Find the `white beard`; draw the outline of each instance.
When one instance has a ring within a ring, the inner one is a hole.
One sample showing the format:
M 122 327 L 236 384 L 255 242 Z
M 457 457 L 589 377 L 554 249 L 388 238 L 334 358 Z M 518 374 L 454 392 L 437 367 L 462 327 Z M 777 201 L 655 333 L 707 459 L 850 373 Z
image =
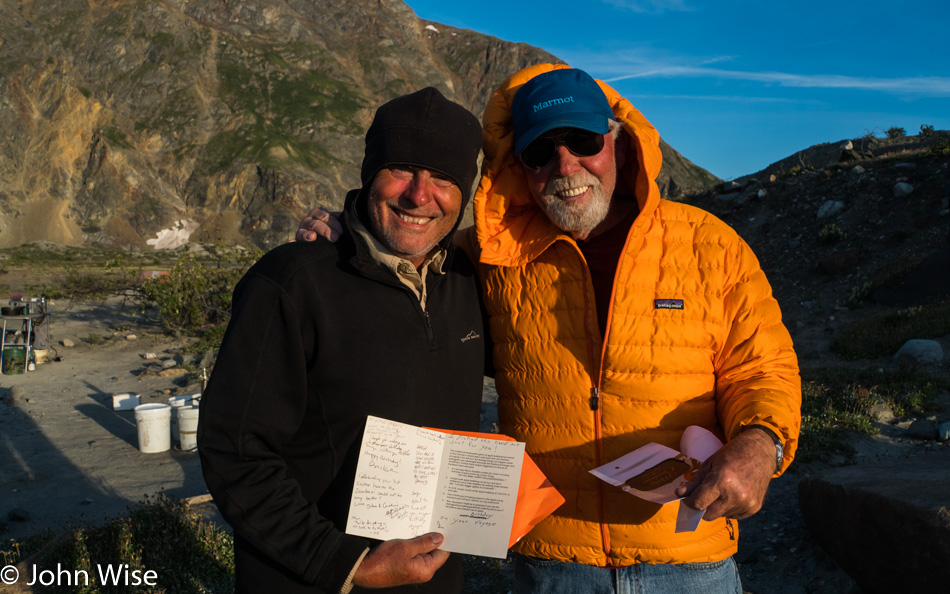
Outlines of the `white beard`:
M 546 187 L 544 192 L 540 197 L 541 208 L 552 222 L 561 229 L 573 235 L 586 235 L 601 223 L 607 216 L 610 206 L 610 197 L 605 195 L 600 181 L 594 176 L 587 172 L 580 172 L 572 176 L 553 179 Z M 558 194 L 572 189 L 589 186 L 591 194 L 585 204 L 575 204 L 559 198 Z

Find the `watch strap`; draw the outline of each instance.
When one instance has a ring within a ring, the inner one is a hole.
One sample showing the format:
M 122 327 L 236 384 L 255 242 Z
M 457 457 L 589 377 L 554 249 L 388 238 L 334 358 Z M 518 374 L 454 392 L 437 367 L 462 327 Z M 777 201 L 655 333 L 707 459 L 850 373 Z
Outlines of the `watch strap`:
M 774 442 L 776 449 L 776 473 L 780 470 L 782 466 L 784 457 L 784 444 L 777 434 L 771 429 L 762 425 L 754 424 L 746 426 L 743 430 L 753 428 L 757 428 L 764 431 Z

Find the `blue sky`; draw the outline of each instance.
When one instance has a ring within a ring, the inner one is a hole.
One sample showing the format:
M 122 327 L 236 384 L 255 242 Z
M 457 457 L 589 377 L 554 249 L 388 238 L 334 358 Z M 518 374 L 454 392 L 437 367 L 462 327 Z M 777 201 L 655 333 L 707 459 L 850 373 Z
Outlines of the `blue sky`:
M 950 130 L 950 3 L 946 0 L 845 2 L 838 0 L 759 1 L 731 0 L 704 2 L 696 0 L 533 0 L 529 2 L 489 0 L 453 3 L 442 0 L 407 0 L 419 17 L 541 48 L 611 84 L 628 99 L 655 125 L 664 139 L 687 158 L 725 180 L 756 172 L 772 163 L 815 144 L 853 138 L 899 126 L 914 136 L 923 124 Z

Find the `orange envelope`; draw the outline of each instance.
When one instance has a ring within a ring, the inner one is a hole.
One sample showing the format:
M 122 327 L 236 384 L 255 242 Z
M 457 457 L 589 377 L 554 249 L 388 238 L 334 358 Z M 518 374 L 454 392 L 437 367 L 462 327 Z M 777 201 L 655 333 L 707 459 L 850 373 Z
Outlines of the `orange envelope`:
M 513 546 L 536 525 L 566 501 L 549 481 L 527 453 L 525 452 L 516 505 L 508 547 Z M 427 429 L 452 434 L 472 437 L 493 439 L 516 442 L 514 438 L 504 435 L 492 433 L 472 432 L 424 427 Z

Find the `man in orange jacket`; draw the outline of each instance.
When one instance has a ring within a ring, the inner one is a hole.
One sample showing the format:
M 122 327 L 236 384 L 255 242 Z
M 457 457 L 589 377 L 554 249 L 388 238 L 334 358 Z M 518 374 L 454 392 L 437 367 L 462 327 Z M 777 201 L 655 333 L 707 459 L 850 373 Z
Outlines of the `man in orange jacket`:
M 485 110 L 482 178 L 474 202 L 478 255 L 485 307 L 491 319 L 501 431 L 518 439 L 567 501 L 517 544 L 515 592 L 613 592 L 620 586 L 647 592 L 742 592 L 732 555 L 738 542 L 735 520 L 759 511 L 770 479 L 788 467 L 797 446 L 800 418 L 800 380 L 791 342 L 765 276 L 748 246 L 724 223 L 699 209 L 661 199 L 655 180 L 662 162 L 657 131 L 625 98 L 580 70 L 541 64 L 516 73 L 497 90 Z M 680 437 L 689 425 L 699 425 L 720 436 L 726 445 L 705 463 L 683 503 L 706 513 L 696 532 L 675 533 L 676 505 L 659 506 L 636 498 L 593 477 L 588 471 L 652 441 L 678 449 Z M 298 232 L 298 239 L 312 239 L 326 213 L 314 211 Z

